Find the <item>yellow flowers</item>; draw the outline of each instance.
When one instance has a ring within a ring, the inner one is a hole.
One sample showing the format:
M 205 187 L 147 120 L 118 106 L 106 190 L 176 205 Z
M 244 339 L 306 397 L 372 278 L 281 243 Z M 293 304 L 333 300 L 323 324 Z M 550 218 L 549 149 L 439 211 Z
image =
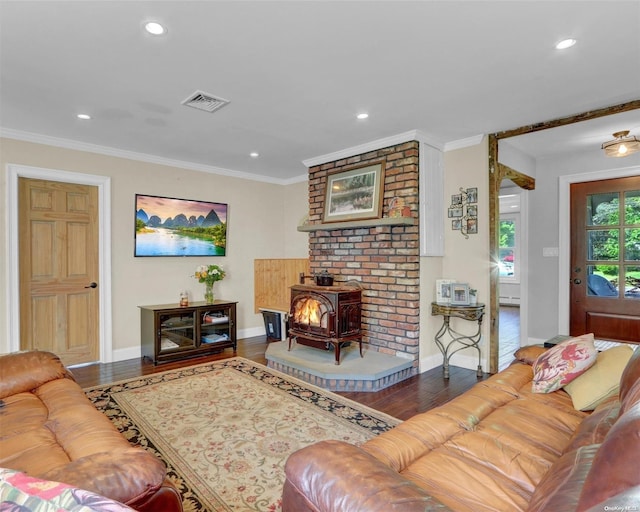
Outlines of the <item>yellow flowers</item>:
M 213 284 L 214 282 L 222 280 L 225 276 L 225 272 L 220 266 L 216 265 L 200 265 L 195 269 L 194 277 L 201 283 Z

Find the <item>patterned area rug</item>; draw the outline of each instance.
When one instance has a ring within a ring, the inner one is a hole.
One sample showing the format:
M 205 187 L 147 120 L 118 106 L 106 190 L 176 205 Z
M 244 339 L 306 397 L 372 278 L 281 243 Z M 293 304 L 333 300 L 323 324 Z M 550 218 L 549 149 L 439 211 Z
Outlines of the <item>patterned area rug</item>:
M 284 463 L 291 452 L 323 439 L 338 439 L 358 445 L 398 424 L 399 420 L 246 359 L 233 358 L 170 371 L 108 385 L 85 389 L 86 394 L 99 410 L 103 411 L 132 443 L 139 444 L 157 455 L 167 464 L 169 475 L 181 492 L 185 511 L 276 511 L 281 509 L 281 494 L 284 481 Z

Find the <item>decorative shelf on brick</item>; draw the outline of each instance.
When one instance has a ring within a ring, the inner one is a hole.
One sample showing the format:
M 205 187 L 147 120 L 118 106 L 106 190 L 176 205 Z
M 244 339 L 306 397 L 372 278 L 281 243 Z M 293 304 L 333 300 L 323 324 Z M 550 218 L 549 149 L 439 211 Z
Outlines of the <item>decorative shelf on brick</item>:
M 297 227 L 297 231 L 304 232 L 325 231 L 336 230 L 382 226 L 410 226 L 415 225 L 416 219 L 412 217 L 387 217 L 381 218 L 363 220 L 340 222 L 309 224 L 302 225 Z

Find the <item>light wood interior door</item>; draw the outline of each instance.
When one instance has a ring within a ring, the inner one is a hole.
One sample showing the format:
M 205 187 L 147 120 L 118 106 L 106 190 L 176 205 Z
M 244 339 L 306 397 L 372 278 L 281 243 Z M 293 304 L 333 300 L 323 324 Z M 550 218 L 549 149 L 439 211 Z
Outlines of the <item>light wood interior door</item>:
M 571 184 L 571 236 L 570 335 L 578 335 L 593 332 L 597 338 L 620 341 L 640 341 L 640 176 Z
M 97 291 L 99 266 L 98 227 L 98 188 L 93 186 L 23 178 L 19 178 L 19 187 L 20 349 L 25 350 L 48 350 L 60 356 L 64 364 L 71 365 L 97 361 L 99 357 L 99 296 Z

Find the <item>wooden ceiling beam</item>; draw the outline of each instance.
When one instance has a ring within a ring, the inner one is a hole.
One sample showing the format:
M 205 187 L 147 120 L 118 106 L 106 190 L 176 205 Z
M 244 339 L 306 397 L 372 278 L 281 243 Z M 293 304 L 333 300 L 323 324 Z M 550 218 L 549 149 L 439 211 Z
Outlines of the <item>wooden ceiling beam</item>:
M 625 103 L 602 108 L 570 116 L 549 121 L 542 122 L 496 133 L 494 135 L 498 140 L 506 138 L 535 132 L 599 118 L 633 110 L 640 109 L 640 99 Z
M 501 163 L 498 163 L 498 169 L 500 180 L 505 179 L 510 180 L 518 186 L 526 190 L 535 190 L 535 179 L 527 175 L 513 169 Z

